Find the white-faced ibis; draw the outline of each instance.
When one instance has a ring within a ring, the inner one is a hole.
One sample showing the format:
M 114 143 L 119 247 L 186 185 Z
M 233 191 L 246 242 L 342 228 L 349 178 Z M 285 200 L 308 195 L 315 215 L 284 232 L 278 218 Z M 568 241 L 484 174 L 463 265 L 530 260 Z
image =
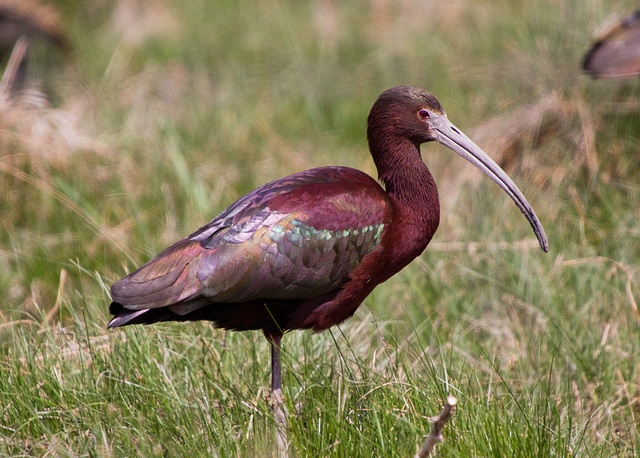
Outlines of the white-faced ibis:
M 640 75 L 640 9 L 611 27 L 598 38 L 584 57 L 583 66 L 584 71 L 596 78 L 614 78 L 619 79 L 636 77 Z
M 434 179 L 421 158 L 420 144 L 435 140 L 465 158 L 493 180 L 510 196 L 529 221 L 542 249 L 548 251 L 548 243 L 541 224 L 526 199 L 506 173 L 475 144 L 448 120 L 438 100 L 424 89 L 400 85 L 382 93 L 370 111 L 367 134 L 370 150 L 383 186 L 361 171 L 345 167 L 324 167 L 305 171 L 268 183 L 239 199 L 202 228 L 163 251 L 145 265 L 113 284 L 110 328 L 132 324 L 145 324 L 163 321 L 209 320 L 218 327 L 233 330 L 262 330 L 272 346 L 272 389 L 281 388 L 280 339 L 285 331 L 298 329 L 325 330 L 349 318 L 376 286 L 391 277 L 422 253 L 437 229 L 440 215 L 438 192 Z

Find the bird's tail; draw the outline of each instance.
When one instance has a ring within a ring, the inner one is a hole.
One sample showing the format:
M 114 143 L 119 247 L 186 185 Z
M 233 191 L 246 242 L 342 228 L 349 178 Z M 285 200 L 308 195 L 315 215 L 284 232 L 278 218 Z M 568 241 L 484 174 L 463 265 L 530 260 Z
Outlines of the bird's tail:
M 153 309 L 131 310 L 126 309 L 120 303 L 112 302 L 109 308 L 110 313 L 114 316 L 108 324 L 107 327 L 109 329 L 134 324 L 149 324 L 162 321 L 166 313 L 162 314 L 162 309 Z

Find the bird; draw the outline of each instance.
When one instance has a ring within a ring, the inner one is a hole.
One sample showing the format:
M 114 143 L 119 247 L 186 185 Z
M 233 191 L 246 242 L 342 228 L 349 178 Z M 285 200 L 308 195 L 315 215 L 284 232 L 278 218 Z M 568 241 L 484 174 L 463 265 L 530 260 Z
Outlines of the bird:
M 0 108 L 6 108 L 8 99 L 16 98 L 22 102 L 29 102 L 41 105 L 46 101 L 46 95 L 36 90 L 24 91 L 27 81 L 27 64 L 30 45 L 36 42 L 46 43 L 68 54 L 72 51 L 72 47 L 67 37 L 59 14 L 51 5 L 43 4 L 37 0 L 0 0 L 0 60 L 7 61 L 0 83 Z
M 285 332 L 306 329 L 317 332 L 329 329 L 350 317 L 374 288 L 396 274 L 424 251 L 439 225 L 440 209 L 437 185 L 421 156 L 420 144 L 433 141 L 439 142 L 469 161 L 499 185 L 511 198 L 530 223 L 542 249 L 547 253 L 549 245 L 541 223 L 525 197 L 508 175 L 478 146 L 449 120 L 437 98 L 424 89 L 403 85 L 386 90 L 374 102 L 368 118 L 367 135 L 370 152 L 377 168 L 379 181 L 357 169 L 335 166 L 310 169 L 265 184 L 236 201 L 203 227 L 161 252 L 147 263 L 112 285 L 109 328 L 158 322 L 208 320 L 217 327 L 235 331 L 262 330 L 270 344 L 272 369 L 271 387 L 274 392 L 282 387 L 280 355 L 281 338 Z
M 584 57 L 582 65 L 584 71 L 595 78 L 622 79 L 638 77 L 640 73 L 640 8 L 608 29 L 598 37 Z
M 9 54 L 20 37 L 27 37 L 31 39 L 38 39 L 54 45 L 63 50 L 70 51 L 71 45 L 65 33 L 60 15 L 52 5 L 44 4 L 37 0 L 0 0 L 0 55 Z

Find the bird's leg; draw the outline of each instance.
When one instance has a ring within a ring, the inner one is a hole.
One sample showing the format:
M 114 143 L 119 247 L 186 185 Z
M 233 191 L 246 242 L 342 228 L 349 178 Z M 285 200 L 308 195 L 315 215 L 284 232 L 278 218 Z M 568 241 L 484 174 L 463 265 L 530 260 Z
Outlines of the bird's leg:
M 284 398 L 281 387 L 280 341 L 282 337 L 282 333 L 269 333 L 265 332 L 265 336 L 269 342 L 271 347 L 272 373 L 272 388 L 271 401 L 276 428 L 276 444 L 277 456 L 280 458 L 286 458 L 288 455 L 288 443 L 286 431 L 286 427 L 288 412 L 284 404 Z
M 280 351 L 280 342 L 283 334 L 270 334 L 267 338 L 269 341 L 271 346 L 272 380 L 272 391 L 281 390 L 281 374 Z

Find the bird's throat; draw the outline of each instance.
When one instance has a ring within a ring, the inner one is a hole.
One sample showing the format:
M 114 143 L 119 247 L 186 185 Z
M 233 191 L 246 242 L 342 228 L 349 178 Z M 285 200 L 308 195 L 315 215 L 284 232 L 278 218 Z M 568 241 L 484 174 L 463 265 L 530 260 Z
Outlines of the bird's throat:
M 406 139 L 400 138 L 395 138 L 391 145 L 387 144 L 386 150 L 371 151 L 378 169 L 379 177 L 393 203 L 394 215 L 395 241 L 391 246 L 397 251 L 394 257 L 404 259 L 408 257 L 412 258 L 420 254 L 424 250 L 434 234 L 439 224 L 440 211 L 438 191 L 435 181 L 429 170 L 422 160 L 420 153 L 419 146 Z
M 437 187 L 434 179 L 421 157 L 419 147 L 406 139 L 396 139 L 393 150 L 374 153 L 380 181 L 382 182 L 387 192 L 394 202 L 397 211 L 401 211 L 406 222 L 417 226 L 433 235 L 439 223 L 439 199 Z

